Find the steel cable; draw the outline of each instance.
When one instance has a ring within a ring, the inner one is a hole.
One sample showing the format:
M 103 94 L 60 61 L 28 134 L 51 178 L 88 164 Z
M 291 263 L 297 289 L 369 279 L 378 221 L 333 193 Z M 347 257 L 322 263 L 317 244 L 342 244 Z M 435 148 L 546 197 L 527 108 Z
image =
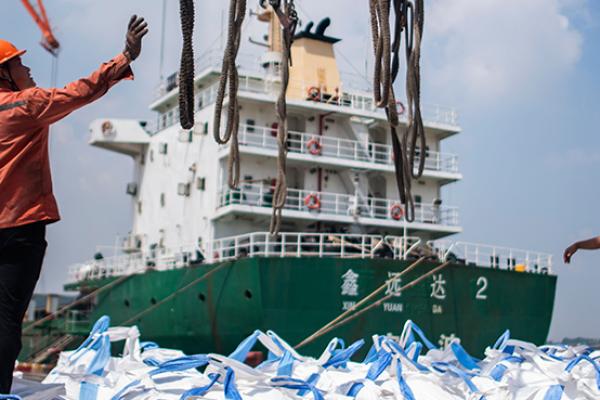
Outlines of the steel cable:
M 352 308 L 353 312 L 349 313 L 344 313 L 294 347 L 297 350 L 307 345 L 333 330 L 345 325 L 368 312 L 379 307 L 385 302 L 398 294 L 396 293 L 392 292 L 359 310 L 356 306 Z M 439 272 L 450 265 L 452 264 L 447 261 L 399 288 L 399 293 L 403 293 L 407 290 L 413 288 L 424 280 Z M 376 295 L 375 291 L 364 299 L 370 299 Z M 395 279 L 387 281 L 391 282 Z
M 240 179 L 240 160 L 238 134 L 240 117 L 238 100 L 239 78 L 236 62 L 241 40 L 242 27 L 246 11 L 246 0 L 231 0 L 229 9 L 227 42 L 224 54 L 221 73 L 215 106 L 213 133 L 215 141 L 219 144 L 225 144 L 231 141 L 228 162 L 228 183 L 230 188 L 234 189 L 238 187 Z M 225 130 L 222 137 L 221 130 L 221 123 L 225 94 L 228 87 L 228 94 L 227 117 Z
M 192 129 L 194 126 L 194 62 L 193 39 L 194 23 L 195 16 L 194 11 L 194 0 L 180 0 L 180 13 L 183 42 L 180 70 L 179 99 L 179 104 L 180 122 L 183 129 Z

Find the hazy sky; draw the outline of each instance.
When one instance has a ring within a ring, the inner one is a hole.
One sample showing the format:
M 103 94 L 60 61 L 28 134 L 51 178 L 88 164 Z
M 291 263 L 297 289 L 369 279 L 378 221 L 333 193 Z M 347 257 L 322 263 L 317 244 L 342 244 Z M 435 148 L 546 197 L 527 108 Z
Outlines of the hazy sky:
M 429 0 L 424 43 L 424 101 L 457 107 L 464 132 L 444 143 L 444 151 L 458 153 L 464 182 L 449 186 L 445 193 L 445 204 L 460 206 L 464 233 L 456 239 L 552 252 L 559 281 L 551 338 L 570 336 L 600 337 L 600 289 L 600 253 L 577 254 L 571 266 L 564 266 L 560 259 L 563 248 L 574 240 L 600 233 L 598 170 L 600 166 L 600 136 L 596 132 L 600 123 L 600 53 L 598 49 L 600 34 L 600 4 L 586 0 Z M 51 150 L 55 189 L 64 220 L 49 227 L 49 249 L 38 291 L 60 291 L 69 265 L 91 258 L 98 244 L 113 245 L 117 235 L 126 235 L 130 226 L 129 198 L 124 190 L 133 173 L 129 158 L 87 146 L 89 121 L 99 117 L 153 118 L 147 107 L 152 99 L 159 75 L 162 0 L 49 0 L 45 3 L 63 48 L 59 61 L 59 85 L 85 75 L 122 50 L 125 26 L 132 12 L 147 17 L 152 28 L 142 55 L 135 65 L 136 81 L 121 84 L 99 102 L 76 113 L 53 127 Z M 344 71 L 365 71 L 365 60 L 371 55 L 366 0 L 297 0 L 303 21 L 331 16 L 333 23 L 329 33 L 344 39 L 337 47 Z M 38 44 L 40 34 L 18 0 L 6 0 L 0 18 L 0 37 L 30 50 L 24 59 L 42 87 L 50 84 L 51 58 Z M 222 0 L 210 2 L 197 1 L 196 49 L 201 50 L 220 45 L 222 11 L 229 2 Z M 176 70 L 180 48 L 177 0 L 168 0 L 165 72 Z M 244 31 L 259 37 L 261 26 L 255 22 Z M 245 51 L 257 49 L 245 44 Z

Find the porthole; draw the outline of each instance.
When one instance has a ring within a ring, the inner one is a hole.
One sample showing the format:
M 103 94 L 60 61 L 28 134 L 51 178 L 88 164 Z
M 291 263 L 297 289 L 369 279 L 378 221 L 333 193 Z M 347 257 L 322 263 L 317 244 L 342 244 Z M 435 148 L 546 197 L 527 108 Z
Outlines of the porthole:
M 199 293 L 198 295 L 198 299 L 203 302 L 207 299 L 206 298 L 204 294 L 203 293 Z
M 248 290 L 245 290 L 244 294 L 247 299 L 251 299 L 253 295 L 251 291 L 247 289 Z

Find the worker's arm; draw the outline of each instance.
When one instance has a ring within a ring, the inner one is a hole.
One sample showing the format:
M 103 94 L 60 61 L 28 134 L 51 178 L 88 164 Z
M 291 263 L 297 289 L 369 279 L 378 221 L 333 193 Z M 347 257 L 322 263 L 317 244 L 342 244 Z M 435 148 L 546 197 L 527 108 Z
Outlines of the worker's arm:
M 27 116 L 33 120 L 38 125 L 49 125 L 65 117 L 74 111 L 102 97 L 110 88 L 123 79 L 133 79 L 133 74 L 129 66 L 130 61 L 125 54 L 121 54 L 102 66 L 88 77 L 73 82 L 61 89 L 52 89 L 34 88 L 26 90 Z
M 130 20 L 126 37 L 126 47 L 124 52 L 102 66 L 88 77 L 71 83 L 62 89 L 50 89 L 34 88 L 27 90 L 26 96 L 28 116 L 39 125 L 49 125 L 63 118 L 72 112 L 100 98 L 113 86 L 121 80 L 134 78 L 129 64 L 138 57 L 141 51 L 142 39 L 148 32 L 147 25 L 141 17 L 133 16 Z
M 565 263 L 570 263 L 571 258 L 576 251 L 580 249 L 593 250 L 600 249 L 600 236 L 596 237 L 586 240 L 576 242 L 569 246 L 565 251 L 563 257 Z

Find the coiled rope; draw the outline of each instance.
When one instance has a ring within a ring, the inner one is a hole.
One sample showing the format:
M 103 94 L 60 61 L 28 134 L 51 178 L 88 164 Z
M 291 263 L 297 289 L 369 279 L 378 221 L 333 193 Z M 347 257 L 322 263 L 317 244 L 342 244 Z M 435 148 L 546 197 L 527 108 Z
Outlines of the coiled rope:
M 277 141 L 278 145 L 277 178 L 274 190 L 273 199 L 273 209 L 270 227 L 270 233 L 274 235 L 278 234 L 281 226 L 282 212 L 286 202 L 288 189 L 287 184 L 286 166 L 287 156 L 288 125 L 286 100 L 289 83 L 289 68 L 292 64 L 291 49 L 299 19 L 295 7 L 293 0 L 269 0 L 269 3 L 278 17 L 282 27 L 283 43 L 281 70 L 281 88 L 276 105 L 276 109 L 278 121 Z M 264 8 L 264 0 L 260 3 Z
M 180 0 L 180 15 L 183 38 L 183 42 L 180 71 L 179 99 L 180 122 L 183 129 L 192 129 L 194 126 L 194 62 L 193 39 L 194 23 L 195 16 L 194 11 L 194 0 Z
M 411 179 L 421 177 L 424 171 L 426 140 L 420 108 L 420 51 L 424 22 L 424 0 L 415 0 L 415 4 L 408 0 L 369 0 L 371 27 L 375 59 L 374 76 L 374 99 L 377 106 L 385 109 L 391 133 L 397 184 L 401 201 L 405 206 L 405 219 L 409 222 L 414 221 L 415 207 L 412 194 Z M 408 104 L 408 126 L 401 138 L 399 134 L 399 118 L 393 85 L 399 72 L 400 63 L 399 56 L 403 31 L 405 32 L 407 69 L 406 87 Z M 394 39 L 392 43 L 390 24 L 392 4 L 394 12 Z M 414 171 L 415 159 L 418 151 L 420 152 L 419 163 L 416 174 Z M 420 145 L 417 152 L 417 141 Z
M 238 187 L 240 179 L 240 161 L 238 135 L 239 125 L 239 106 L 237 97 L 239 85 L 239 77 L 236 62 L 241 40 L 242 27 L 246 11 L 246 0 L 231 0 L 229 10 L 227 43 L 224 53 L 221 75 L 218 88 L 215 108 L 213 132 L 213 136 L 218 144 L 225 144 L 231 141 L 228 162 L 228 181 L 230 188 L 234 189 Z M 221 136 L 221 123 L 224 99 L 227 86 L 229 86 L 228 97 L 229 102 L 227 108 L 227 120 L 225 130 L 223 136 Z

